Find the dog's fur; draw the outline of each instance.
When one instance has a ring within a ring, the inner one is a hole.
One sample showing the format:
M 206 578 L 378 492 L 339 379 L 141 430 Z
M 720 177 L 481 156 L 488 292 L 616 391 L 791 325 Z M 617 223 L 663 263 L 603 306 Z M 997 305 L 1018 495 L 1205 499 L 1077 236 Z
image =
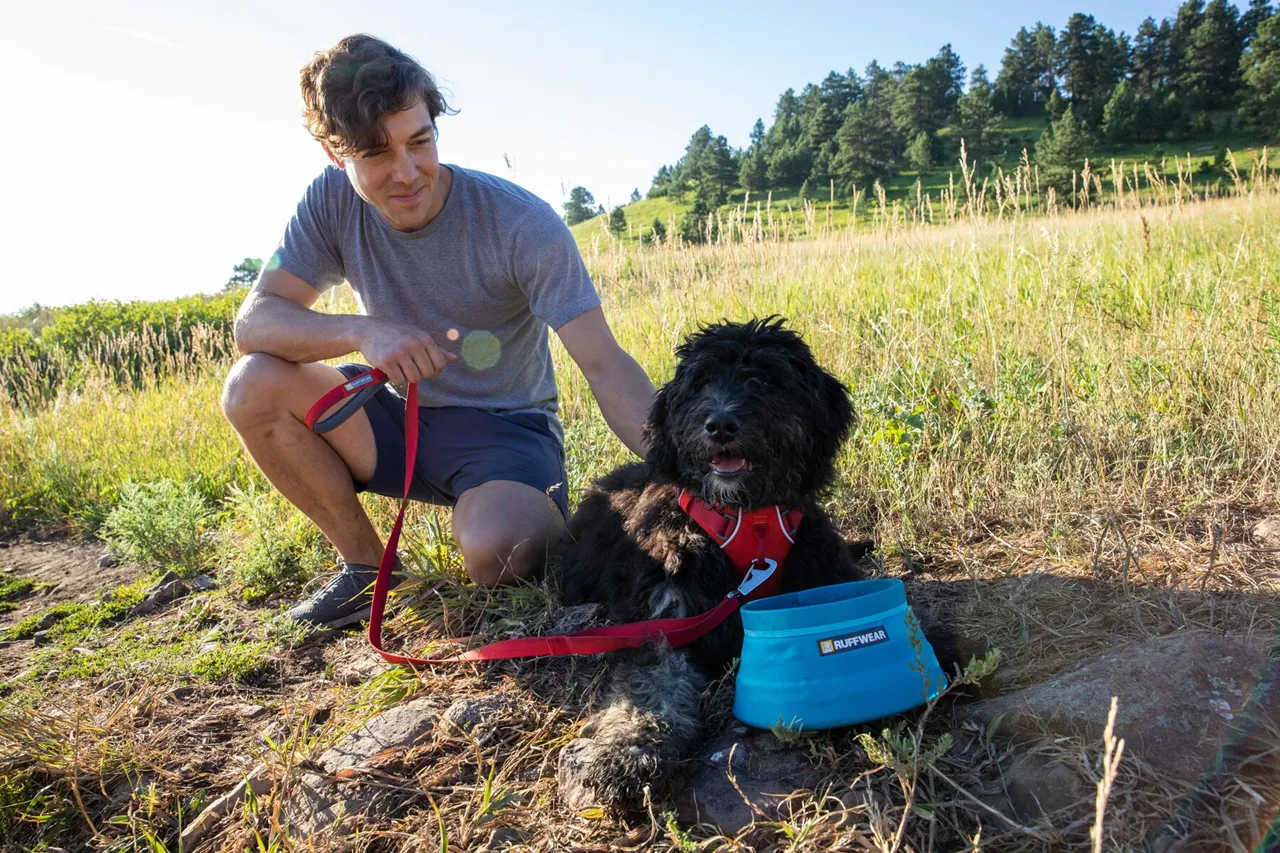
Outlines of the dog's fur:
M 656 395 L 645 432 L 650 448 L 645 462 L 622 466 L 596 483 L 571 519 L 561 561 L 561 582 L 565 603 L 601 602 L 614 622 L 693 616 L 713 608 L 738 582 L 738 574 L 726 555 L 678 505 L 676 490 L 680 486 L 716 504 L 749 510 L 774 504 L 801 508 L 805 514 L 782 572 L 783 593 L 856 579 L 858 553 L 844 543 L 816 500 L 833 481 L 835 457 L 855 421 L 847 389 L 817 364 L 808 346 L 778 318 L 741 323 L 721 323 L 694 333 L 677 349 L 678 364 L 673 378 Z M 684 649 L 653 647 L 621 654 L 605 707 L 562 752 L 559 773 L 562 795 L 572 804 L 638 805 L 647 785 L 657 792 L 691 753 L 703 731 L 700 694 L 742 650 L 741 619 L 737 614 L 712 632 Z M 714 472 L 713 459 L 744 459 L 747 467 L 735 477 Z M 736 433 L 710 432 L 709 418 L 727 415 L 738 424 Z

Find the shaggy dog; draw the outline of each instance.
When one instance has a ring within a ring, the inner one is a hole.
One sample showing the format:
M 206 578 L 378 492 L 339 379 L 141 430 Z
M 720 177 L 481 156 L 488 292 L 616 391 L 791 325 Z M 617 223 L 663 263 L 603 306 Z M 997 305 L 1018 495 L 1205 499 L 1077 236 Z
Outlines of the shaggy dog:
M 561 583 L 565 603 L 602 602 L 614 622 L 695 616 L 711 609 L 739 584 L 739 575 L 725 553 L 678 504 L 679 487 L 722 507 L 748 510 L 775 505 L 802 508 L 804 515 L 782 571 L 782 593 L 857 579 L 856 554 L 844 543 L 816 500 L 833 481 L 835 457 L 855 421 L 846 387 L 817 364 L 808 346 L 778 318 L 713 325 L 693 334 L 676 350 L 678 364 L 673 378 L 656 395 L 645 431 L 650 448 L 646 461 L 619 468 L 594 485 L 570 521 L 561 560 Z M 736 615 L 693 644 L 676 650 L 662 645 L 620 654 L 605 706 L 561 753 L 559 775 L 561 795 L 573 808 L 593 804 L 624 806 L 640 804 L 646 785 L 656 793 L 690 755 L 704 733 L 699 696 L 740 652 L 743 638 L 740 615 Z

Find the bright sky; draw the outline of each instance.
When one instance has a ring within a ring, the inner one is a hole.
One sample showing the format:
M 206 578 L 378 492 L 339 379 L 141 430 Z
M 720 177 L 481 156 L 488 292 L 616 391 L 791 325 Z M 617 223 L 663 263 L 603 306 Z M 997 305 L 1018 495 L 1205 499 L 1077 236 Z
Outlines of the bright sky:
M 327 161 L 301 125 L 297 70 L 317 51 L 356 31 L 375 34 L 418 58 L 447 87 L 460 114 L 440 121 L 442 161 L 503 175 L 559 207 L 569 188 L 582 183 L 606 206 L 625 201 L 634 186 L 644 192 L 658 166 L 677 160 L 691 133 L 703 123 L 742 147 L 757 115 L 768 124 L 779 93 L 821 80 L 831 69 L 863 68 L 870 60 L 921 62 L 949 41 L 970 68 L 984 63 L 993 77 L 1013 32 L 1038 18 L 1059 28 L 1073 10 L 1093 11 L 1106 25 L 1132 33 L 1145 15 L 1164 17 L 1176 10 L 1175 0 L 1121 0 L 1091 8 L 1066 0 L 1042 0 L 1031 12 L 1024 2 L 994 0 L 978 6 L 935 0 L 900 3 L 834 2 L 511 2 L 400 0 L 376 3 L 276 0 L 221 2 L 74 1 L 8 4 L 0 42 L 8 69 L 2 123 L 9 155 L 0 223 L 0 247 L 8 267 L 0 281 L 0 312 L 98 299 L 163 298 L 219 289 L 242 257 L 269 257 L 304 189 Z

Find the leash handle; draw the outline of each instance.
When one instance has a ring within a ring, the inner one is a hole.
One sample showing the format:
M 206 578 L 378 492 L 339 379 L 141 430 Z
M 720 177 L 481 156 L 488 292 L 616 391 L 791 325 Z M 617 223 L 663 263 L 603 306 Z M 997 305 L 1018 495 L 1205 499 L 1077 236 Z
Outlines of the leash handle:
M 307 426 L 318 434 L 323 434 L 337 428 L 368 402 L 388 380 L 386 374 L 377 368 L 371 368 L 329 391 L 315 403 L 307 413 L 304 419 Z M 351 398 L 329 417 L 320 420 L 320 416 L 333 405 L 349 397 Z

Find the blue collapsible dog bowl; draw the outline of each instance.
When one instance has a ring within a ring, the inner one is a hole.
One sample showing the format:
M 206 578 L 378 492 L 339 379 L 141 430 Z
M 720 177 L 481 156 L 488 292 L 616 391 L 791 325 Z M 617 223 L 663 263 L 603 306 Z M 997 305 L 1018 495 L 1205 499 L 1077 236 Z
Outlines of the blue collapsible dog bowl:
M 934 652 L 917 624 L 918 651 L 912 647 L 905 589 L 900 579 L 879 579 L 846 583 L 764 598 L 742 605 L 744 642 L 737 678 L 733 714 L 738 720 L 763 729 L 780 724 L 792 729 L 815 730 L 850 725 L 896 714 L 926 703 L 947 686 L 945 676 Z

